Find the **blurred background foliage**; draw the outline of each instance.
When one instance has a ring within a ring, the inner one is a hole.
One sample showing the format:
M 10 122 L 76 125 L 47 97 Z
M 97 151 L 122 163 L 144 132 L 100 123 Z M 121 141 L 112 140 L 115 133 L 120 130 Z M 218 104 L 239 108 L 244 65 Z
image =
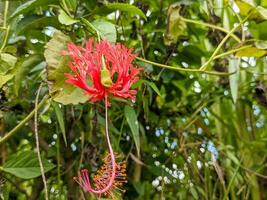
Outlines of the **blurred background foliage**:
M 267 105 L 267 4 L 266 0 L 125 0 L 26 0 L 0 1 L 0 167 L 0 198 L 4 200 L 10 199 L 27 200 L 44 199 L 44 190 L 36 155 L 33 114 L 36 92 L 42 82 L 39 111 L 39 137 L 50 199 L 95 199 L 95 197 L 84 193 L 73 180 L 81 168 L 87 168 L 93 173 L 100 167 L 102 156 L 107 149 L 104 137 L 104 108 L 103 103 L 92 104 L 87 102 L 80 90 L 64 83 L 64 73 L 68 72 L 67 61 L 61 53 L 69 41 L 82 45 L 91 37 L 95 37 L 98 32 L 103 39 L 122 43 L 128 47 L 133 48 L 140 58 L 135 63 L 143 68 L 141 77 L 134 87 L 138 89 L 137 102 L 127 102 L 113 101 L 109 113 L 109 119 L 112 143 L 114 148 L 127 162 L 128 181 L 121 199 L 168 199 L 172 200 L 181 199 L 217 199 L 228 200 L 243 199 L 262 200 L 267 199 L 267 127 L 266 123 Z M 173 68 L 169 69 L 156 63 L 165 64 Z

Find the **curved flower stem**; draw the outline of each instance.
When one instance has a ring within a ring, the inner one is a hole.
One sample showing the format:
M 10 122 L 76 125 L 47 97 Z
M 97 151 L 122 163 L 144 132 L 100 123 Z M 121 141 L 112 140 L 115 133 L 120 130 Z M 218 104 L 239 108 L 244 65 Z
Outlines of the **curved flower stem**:
M 228 34 L 229 32 L 229 31 L 221 27 L 211 24 L 203 22 L 196 20 L 195 20 L 184 18 L 182 16 L 182 20 L 188 23 L 191 23 L 201 25 L 215 29 L 216 29 Z M 234 39 L 239 43 L 242 41 L 235 35 L 236 34 L 231 33 L 230 32 L 230 36 Z
M 49 200 L 47 185 L 46 180 L 44 168 L 41 157 L 39 143 L 38 126 L 38 101 L 40 93 L 42 87 L 42 83 L 41 83 L 37 92 L 35 101 L 34 124 L 34 128 L 36 143 L 37 154 L 40 168 L 42 178 L 44 186 L 45 194 L 45 199 L 48 200 Z
M 36 109 L 40 109 L 39 108 L 44 105 L 44 103 L 48 100 L 49 96 L 47 94 L 39 103 L 35 109 L 25 117 L 19 124 L 6 134 L 5 133 L 4 137 L 0 138 L 0 144 L 4 143 L 5 142 L 11 137 L 19 130 L 34 116 L 35 110 Z
M 215 50 L 212 55 L 207 62 L 203 64 L 200 68 L 201 71 L 205 71 L 208 66 L 212 61 L 221 48 L 230 36 L 235 31 L 249 18 L 250 14 L 240 22 L 237 26 L 233 27 L 231 31 L 229 32 L 228 33 L 223 39 Z
M 167 69 L 177 71 L 194 72 L 203 73 L 211 75 L 222 76 L 228 76 L 233 74 L 237 72 L 226 73 L 224 72 L 208 71 L 202 71 L 198 69 L 190 69 L 178 67 L 171 66 L 163 64 L 158 63 L 144 59 L 145 58 L 136 57 L 136 59 L 146 63 L 148 63 L 152 65 Z
M 111 187 L 113 182 L 114 182 L 116 170 L 116 166 L 115 157 L 112 146 L 110 140 L 109 132 L 108 127 L 108 99 L 106 94 L 105 99 L 105 129 L 107 142 L 108 146 L 111 159 L 112 167 L 112 173 L 109 184 L 105 187 L 108 187 L 108 189 Z
M 108 125 L 108 100 L 106 95 L 105 98 L 105 130 L 106 138 L 108 146 L 110 156 L 111 160 L 112 170 L 111 176 L 109 177 L 109 181 L 107 185 L 103 188 L 98 190 L 93 189 L 91 186 L 89 179 L 89 177 L 87 177 L 87 180 L 89 184 L 87 189 L 91 192 L 97 194 L 101 194 L 106 192 L 112 187 L 115 180 L 116 172 L 116 166 L 115 157 L 110 140 L 109 136 Z

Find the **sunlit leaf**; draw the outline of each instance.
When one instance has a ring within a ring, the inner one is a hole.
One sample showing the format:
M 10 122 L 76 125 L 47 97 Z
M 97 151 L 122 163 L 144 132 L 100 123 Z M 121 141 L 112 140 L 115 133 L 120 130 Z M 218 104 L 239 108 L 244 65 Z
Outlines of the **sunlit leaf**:
M 267 54 L 267 51 L 263 49 L 261 49 L 254 47 L 252 45 L 247 48 L 241 50 L 236 53 L 236 56 L 239 57 L 261 57 Z
M 67 25 L 71 25 L 78 22 L 80 21 L 74 19 L 68 15 L 66 13 L 64 10 L 60 9 L 59 12 L 58 19 L 61 24 Z
M 104 20 L 99 20 L 101 19 L 97 20 L 96 20 L 92 22 L 92 24 L 99 32 L 102 39 L 105 39 L 110 41 L 111 42 L 116 42 L 117 35 L 115 25 L 111 23 Z
M 6 53 L 1 53 L 0 56 L 0 60 L 6 62 L 10 67 L 14 67 L 17 61 L 17 58 L 14 56 L 10 54 Z
M 0 73 L 0 88 L 2 88 L 2 86 L 14 77 L 14 74 L 1 75 Z
M 249 14 L 249 18 L 259 22 L 265 20 L 267 20 L 267 9 L 261 6 L 256 6 L 253 0 L 237 0 L 235 1 L 240 10 L 240 14 L 246 16 Z
M 48 65 L 48 79 L 51 83 L 52 87 L 50 91 L 53 96 L 53 100 L 63 104 L 72 104 L 85 103 L 88 98 L 84 95 L 82 90 L 71 85 L 65 82 L 65 73 L 71 72 L 68 66 L 68 61 L 66 57 L 62 55 L 62 51 L 66 49 L 67 42 L 70 42 L 70 38 L 61 32 L 57 31 L 54 34 L 52 39 L 47 43 L 45 52 L 44 53 L 45 58 Z

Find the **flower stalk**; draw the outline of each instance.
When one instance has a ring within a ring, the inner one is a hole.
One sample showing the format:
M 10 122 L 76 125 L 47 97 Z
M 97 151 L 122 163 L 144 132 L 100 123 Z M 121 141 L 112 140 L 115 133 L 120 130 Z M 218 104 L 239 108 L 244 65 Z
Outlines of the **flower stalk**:
M 74 179 L 84 190 L 85 191 L 97 194 L 100 198 L 102 194 L 111 196 L 112 200 L 113 199 L 115 198 L 114 189 L 121 190 L 119 187 L 120 186 L 127 181 L 126 180 L 125 176 L 126 176 L 125 170 L 126 166 L 124 162 L 120 163 L 116 163 L 116 159 L 115 156 L 110 140 L 108 124 L 108 99 L 106 95 L 105 100 L 105 134 L 108 147 L 109 151 L 108 155 L 103 159 L 104 163 L 102 167 L 97 172 L 93 179 L 94 181 L 94 188 L 93 188 L 89 177 L 88 170 L 86 169 L 81 170 L 81 174 L 77 177 L 74 177 Z

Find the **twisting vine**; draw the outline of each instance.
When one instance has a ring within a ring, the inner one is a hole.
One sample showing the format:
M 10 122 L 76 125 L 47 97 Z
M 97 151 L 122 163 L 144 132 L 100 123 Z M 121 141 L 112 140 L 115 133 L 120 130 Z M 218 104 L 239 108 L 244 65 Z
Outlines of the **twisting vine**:
M 38 89 L 36 96 L 35 102 L 34 119 L 34 129 L 36 142 L 36 146 L 38 158 L 40 168 L 42 179 L 44 185 L 45 197 L 46 200 L 49 200 L 48 193 L 47 185 L 46 180 L 44 168 L 42 162 L 40 151 L 39 142 L 38 125 L 38 101 L 40 93 L 42 87 L 42 83 L 41 83 Z

